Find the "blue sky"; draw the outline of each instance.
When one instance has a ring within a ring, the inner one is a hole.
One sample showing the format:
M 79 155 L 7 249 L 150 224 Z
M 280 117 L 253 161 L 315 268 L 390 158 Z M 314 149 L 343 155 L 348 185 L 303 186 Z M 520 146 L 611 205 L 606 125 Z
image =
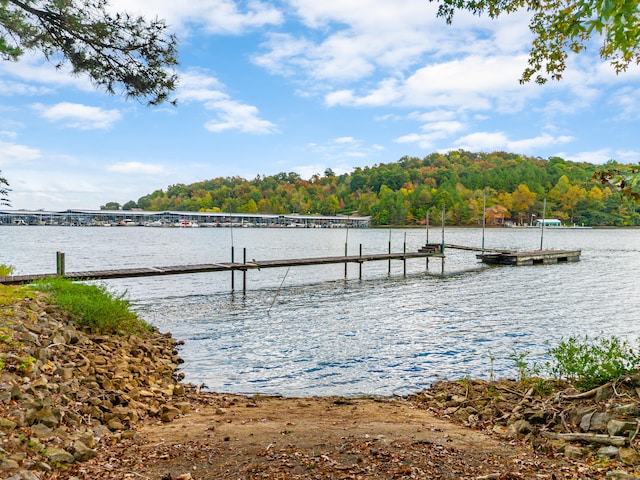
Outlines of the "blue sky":
M 10 182 L 13 208 L 60 210 L 71 208 L 96 209 L 110 201 L 124 203 L 176 183 L 189 183 L 221 176 L 249 177 L 294 171 L 306 178 L 330 168 L 341 174 L 363 166 L 394 162 L 405 155 L 423 157 L 432 152 L 462 148 L 473 151 L 501 150 L 545 158 L 558 155 L 568 160 L 603 163 L 612 158 L 625 163 L 640 161 L 640 69 L 634 68 L 617 77 L 610 66 L 597 57 L 598 45 L 591 45 L 586 54 L 571 58 L 563 81 L 523 85 L 518 81 L 525 67 L 531 39 L 526 12 L 491 21 L 460 12 L 451 26 L 435 16 L 437 6 L 425 0 L 308 0 L 258 1 L 202 0 L 182 3 L 174 0 L 112 0 L 111 8 L 165 19 L 180 39 L 178 106 L 152 107 L 94 90 L 86 78 L 70 76 L 65 69 L 57 70 L 33 52 L 16 63 L 0 62 L 0 171 Z

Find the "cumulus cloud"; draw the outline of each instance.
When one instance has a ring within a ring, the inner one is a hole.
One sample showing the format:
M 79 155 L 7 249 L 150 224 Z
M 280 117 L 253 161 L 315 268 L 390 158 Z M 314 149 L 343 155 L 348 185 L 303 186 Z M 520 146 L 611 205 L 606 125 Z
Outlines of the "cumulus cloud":
M 273 123 L 260 117 L 258 108 L 252 105 L 248 105 L 233 99 L 223 91 L 225 86 L 215 78 L 205 72 L 197 71 L 193 71 L 183 74 L 178 94 L 179 100 L 188 103 L 201 103 L 205 109 L 215 113 L 216 118 L 206 122 L 205 129 L 215 133 L 233 130 L 255 134 L 269 134 L 278 132 L 277 126 Z
M 217 118 L 206 123 L 205 128 L 210 131 L 217 133 L 229 130 L 238 130 L 246 133 L 263 134 L 268 134 L 277 132 L 277 128 L 272 122 L 259 118 L 259 110 L 254 106 L 244 104 L 230 100 L 219 100 L 207 104 L 207 108 L 216 110 Z
M 64 102 L 48 107 L 41 104 L 36 104 L 32 107 L 37 110 L 43 118 L 53 122 L 59 122 L 70 128 L 75 128 L 83 130 L 98 129 L 108 129 L 112 127 L 114 123 L 121 119 L 121 115 L 119 111 L 115 110 L 107 110 L 97 107 L 93 107 L 76 103 Z

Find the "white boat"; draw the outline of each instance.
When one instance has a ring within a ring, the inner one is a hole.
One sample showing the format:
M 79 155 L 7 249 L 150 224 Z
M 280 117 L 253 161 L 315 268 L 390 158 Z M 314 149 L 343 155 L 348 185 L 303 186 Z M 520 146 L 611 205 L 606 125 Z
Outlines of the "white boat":
M 181 228 L 197 228 L 201 226 L 195 221 L 183 220 L 176 222 L 175 226 Z

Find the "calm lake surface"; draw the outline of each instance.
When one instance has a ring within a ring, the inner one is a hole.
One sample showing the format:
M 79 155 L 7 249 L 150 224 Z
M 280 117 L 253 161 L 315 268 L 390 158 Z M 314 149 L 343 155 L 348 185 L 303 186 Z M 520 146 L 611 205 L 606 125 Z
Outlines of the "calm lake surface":
M 402 262 L 393 262 L 390 277 L 387 262 L 364 263 L 362 280 L 358 279 L 358 265 L 349 265 L 348 279 L 344 280 L 344 265 L 249 271 L 247 295 L 230 293 L 230 273 L 217 273 L 116 280 L 104 283 L 115 293 L 125 293 L 145 320 L 186 343 L 181 350 L 185 380 L 219 392 L 277 394 L 288 396 L 333 395 L 402 395 L 420 390 L 440 379 L 481 378 L 515 376 L 515 365 L 510 355 L 528 353 L 531 361 L 544 362 L 547 349 L 570 335 L 615 334 L 635 342 L 640 335 L 640 230 L 596 229 L 544 229 L 544 248 L 582 249 L 582 260 L 576 263 L 527 267 L 491 267 L 478 263 L 473 252 L 448 250 L 443 272 L 440 260 L 432 259 L 427 272 L 424 258 L 407 261 L 407 277 L 403 276 Z M 105 227 L 24 227 L 0 226 L 0 262 L 16 266 L 16 274 L 55 272 L 55 251 L 65 251 L 67 271 L 227 262 L 234 244 L 236 261 L 241 260 L 244 247 L 250 260 L 343 255 L 346 241 L 349 254 L 357 254 L 361 243 L 364 253 L 386 253 L 390 237 L 393 251 L 415 251 L 426 242 L 426 230 L 330 229 L 252 229 Z M 533 250 L 540 248 L 539 229 L 488 229 L 485 234 L 485 247 Z M 481 246 L 482 229 L 446 229 L 445 241 L 450 244 Z M 441 242 L 440 228 L 430 229 L 429 241 Z M 236 274 L 236 288 L 241 288 L 242 277 Z

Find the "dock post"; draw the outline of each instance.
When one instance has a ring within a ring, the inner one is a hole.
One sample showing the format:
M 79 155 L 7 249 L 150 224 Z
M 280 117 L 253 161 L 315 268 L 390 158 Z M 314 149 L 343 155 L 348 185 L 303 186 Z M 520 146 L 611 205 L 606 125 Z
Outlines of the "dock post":
M 426 244 L 424 245 L 428 245 L 429 243 L 429 211 L 427 211 L 426 216 Z M 427 255 L 426 260 L 426 269 L 428 272 L 429 264 L 429 258 Z
M 442 237 L 441 246 L 441 252 L 442 256 L 441 265 L 441 273 L 444 274 L 444 269 L 445 259 L 444 255 L 445 251 L 445 207 L 443 207 L 442 210 L 442 217 L 441 221 L 442 223 L 442 228 L 441 239 Z
M 243 248 L 243 265 L 245 265 L 245 267 L 243 270 L 243 295 L 246 295 L 246 284 L 247 286 L 246 279 L 247 272 L 246 265 L 246 248 Z
M 65 276 L 65 253 L 63 252 L 58 251 L 57 253 L 56 251 L 56 271 L 58 276 L 63 277 Z
M 234 246 L 232 246 L 231 249 L 231 264 L 232 262 L 231 271 L 231 292 L 233 293 L 235 290 L 235 269 L 233 265 L 235 261 L 234 250 Z
M 347 279 L 348 273 L 348 262 L 345 260 L 344 269 L 344 278 Z M 348 254 L 348 242 L 345 242 L 345 259 L 347 259 L 346 258 Z
M 359 254 L 360 258 L 359 267 L 359 279 L 362 280 L 362 244 L 360 244 L 359 247 Z
M 388 250 L 388 254 L 391 255 L 391 230 L 390 228 L 389 233 Z M 390 277 L 391 273 L 391 260 L 389 257 L 388 264 L 388 274 Z
M 406 276 L 406 231 L 404 234 L 403 253 L 403 276 L 407 277 Z

